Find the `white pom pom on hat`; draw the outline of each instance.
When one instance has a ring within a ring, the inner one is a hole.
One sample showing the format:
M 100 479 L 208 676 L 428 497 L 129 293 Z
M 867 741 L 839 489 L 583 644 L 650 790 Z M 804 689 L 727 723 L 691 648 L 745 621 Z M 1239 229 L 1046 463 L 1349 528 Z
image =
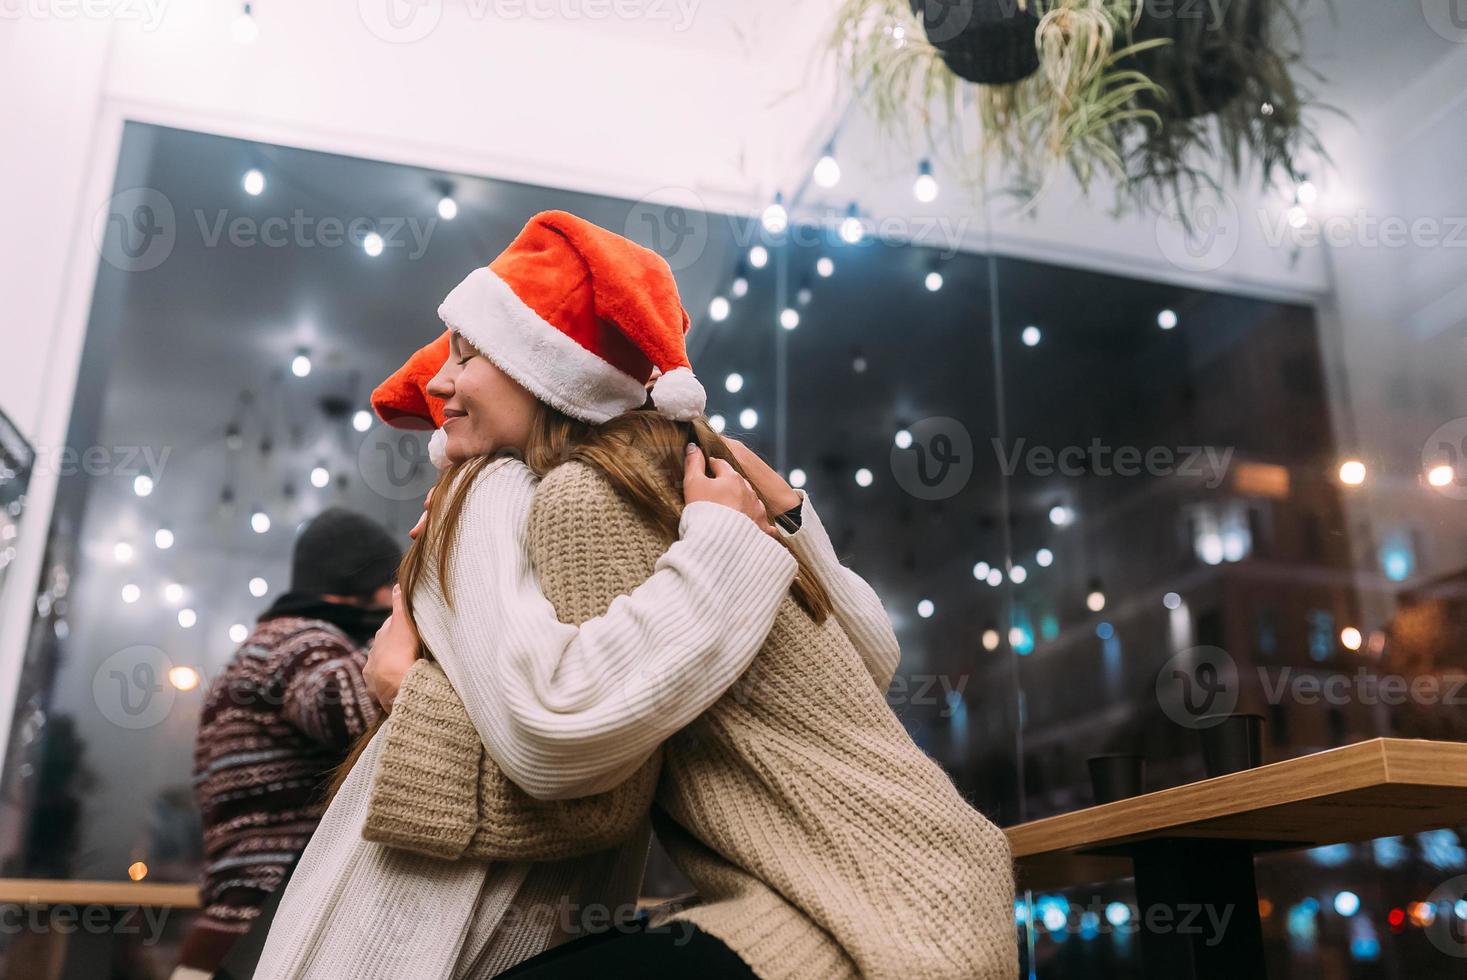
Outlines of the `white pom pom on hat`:
M 446 450 L 447 440 L 445 430 L 441 427 L 434 430 L 429 440 L 428 447 L 429 458 L 433 465 L 440 471 L 446 469 L 450 462 Z
M 650 391 L 654 407 L 662 415 L 680 421 L 690 421 L 703 414 L 707 403 L 706 391 L 688 367 L 677 367 L 658 377 Z

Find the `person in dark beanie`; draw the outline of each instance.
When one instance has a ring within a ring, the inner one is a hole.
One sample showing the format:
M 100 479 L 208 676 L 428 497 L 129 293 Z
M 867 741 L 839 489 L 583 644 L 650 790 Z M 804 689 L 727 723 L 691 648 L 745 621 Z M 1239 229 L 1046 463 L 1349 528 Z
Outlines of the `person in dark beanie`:
M 332 508 L 320 514 L 301 531 L 294 545 L 290 589 L 270 606 L 206 694 L 196 746 L 193 779 L 203 827 L 205 863 L 201 914 L 184 939 L 174 980 L 212 977 L 236 941 L 247 932 L 303 850 L 325 811 L 324 789 L 357 737 L 377 723 L 381 713 L 362 678 L 369 645 L 390 611 L 392 587 L 403 552 L 394 537 L 378 523 L 346 509 Z

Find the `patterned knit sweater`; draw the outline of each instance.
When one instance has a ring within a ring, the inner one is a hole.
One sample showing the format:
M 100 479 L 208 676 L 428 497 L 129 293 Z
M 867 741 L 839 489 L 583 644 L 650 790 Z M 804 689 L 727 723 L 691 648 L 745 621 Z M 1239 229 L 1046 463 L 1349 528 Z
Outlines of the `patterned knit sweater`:
M 266 897 L 278 888 L 286 870 L 304 850 L 325 809 L 323 794 L 333 769 L 342 761 L 354 740 L 373 724 L 381 713 L 362 680 L 366 656 L 340 629 L 324 621 L 290 616 L 261 621 L 208 691 L 200 718 L 193 781 L 202 821 L 206 861 L 202 893 L 203 911 L 185 939 L 181 953 L 183 966 L 213 972 L 238 937 L 248 930 Z
M 875 593 L 837 559 L 817 515 L 805 497 L 802 528 L 786 540 L 831 592 L 836 614 L 819 625 L 787 594 L 763 646 L 748 670 L 715 705 L 665 743 L 662 775 L 655 789 L 654 823 L 669 854 L 698 889 L 700 905 L 661 913 L 656 922 L 687 921 L 723 940 L 765 980 L 856 978 L 984 980 L 1017 976 L 1011 860 L 1005 836 L 964 801 L 942 770 L 913 743 L 882 697 L 895 666 L 895 640 L 882 613 L 879 626 L 869 614 Z M 490 755 L 478 751 L 473 722 L 439 674 L 419 665 L 400 691 L 367 826 L 424 853 L 446 840 L 475 857 L 503 857 L 495 847 L 524 849 L 564 834 L 564 825 L 547 825 L 527 809 L 517 825 Z M 563 622 L 578 623 L 598 615 L 650 574 L 667 543 L 596 471 L 569 463 L 548 474 L 536 494 L 528 539 L 541 586 Z M 618 824 L 631 825 L 625 798 L 606 794 L 583 811 L 585 837 L 600 847 Z M 428 802 L 399 791 L 407 772 L 465 773 L 478 767 L 477 779 L 449 779 Z M 640 772 L 625 793 L 646 793 Z

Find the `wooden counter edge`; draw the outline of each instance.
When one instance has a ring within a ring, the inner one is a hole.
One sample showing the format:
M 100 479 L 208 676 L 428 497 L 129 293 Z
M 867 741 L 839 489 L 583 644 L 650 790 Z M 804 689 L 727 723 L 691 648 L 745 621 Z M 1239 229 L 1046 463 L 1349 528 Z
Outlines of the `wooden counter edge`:
M 1392 784 L 1467 787 L 1467 743 L 1377 738 L 1224 776 L 1175 787 L 1112 803 L 1005 828 L 1016 859 L 1047 853 L 1120 843 L 1246 812 L 1322 798 L 1374 786 Z

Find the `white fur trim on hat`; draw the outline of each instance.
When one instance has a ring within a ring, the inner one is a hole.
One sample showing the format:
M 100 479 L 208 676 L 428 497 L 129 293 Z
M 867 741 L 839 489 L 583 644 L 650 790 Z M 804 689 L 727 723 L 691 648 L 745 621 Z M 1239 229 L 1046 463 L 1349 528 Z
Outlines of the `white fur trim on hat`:
M 625 373 L 554 327 L 523 302 L 499 276 L 485 266 L 472 271 L 445 299 L 437 311 L 447 327 L 467 339 L 499 367 L 537 397 L 572 417 L 596 424 L 644 405 L 647 393 L 643 383 Z
M 446 443 L 446 431 L 442 428 L 437 428 L 431 435 L 428 446 L 428 452 L 431 463 L 439 470 L 445 469 L 451 464 L 447 454 Z
M 660 375 L 653 384 L 651 391 L 653 403 L 658 412 L 666 417 L 682 421 L 689 421 L 703 414 L 707 401 L 706 391 L 689 368 L 679 367 Z

